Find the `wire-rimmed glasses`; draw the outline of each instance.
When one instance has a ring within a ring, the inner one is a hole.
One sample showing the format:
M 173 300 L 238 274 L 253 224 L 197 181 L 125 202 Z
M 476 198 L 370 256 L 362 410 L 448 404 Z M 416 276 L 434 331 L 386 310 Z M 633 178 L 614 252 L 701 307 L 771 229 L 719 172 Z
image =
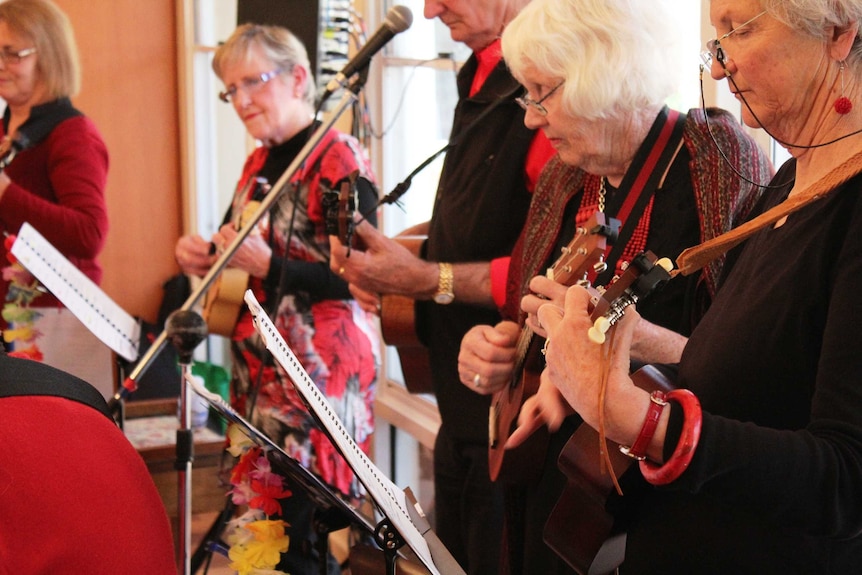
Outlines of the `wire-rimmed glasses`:
M 239 82 L 239 86 L 235 85 L 228 86 L 224 91 L 219 92 L 218 96 L 220 100 L 226 103 L 230 103 L 235 97 L 239 89 L 242 89 L 245 93 L 250 95 L 255 93 L 260 90 L 263 86 L 283 72 L 280 68 L 270 71 L 259 74 L 261 75 L 244 78 Z
M 718 62 L 724 67 L 726 65 L 727 57 L 725 52 L 721 45 L 721 42 L 762 16 L 768 12 L 764 10 L 750 19 L 735 28 L 727 33 L 706 43 L 706 50 L 701 53 L 701 57 L 707 67 L 711 67 L 714 60 Z
M 37 52 L 36 47 L 32 47 L 16 51 L 7 48 L 0 51 L 0 60 L 5 65 L 11 64 L 14 65 L 19 64 L 21 60 Z
M 515 101 L 519 104 L 521 108 L 527 111 L 531 108 L 540 115 L 544 117 L 548 114 L 547 109 L 541 104 L 545 101 L 559 89 L 566 81 L 562 81 L 542 97 L 538 100 L 530 99 L 526 90 L 522 96 L 515 98 Z

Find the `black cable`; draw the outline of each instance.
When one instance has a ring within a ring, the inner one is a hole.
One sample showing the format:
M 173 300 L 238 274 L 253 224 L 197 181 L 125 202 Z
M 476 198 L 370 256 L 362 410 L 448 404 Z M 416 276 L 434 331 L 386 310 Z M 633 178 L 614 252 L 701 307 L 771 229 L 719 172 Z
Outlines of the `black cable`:
M 391 192 L 382 197 L 374 207 L 366 212 L 361 213 L 361 217 L 357 224 L 365 220 L 367 216 L 373 213 L 380 207 L 385 204 L 392 204 L 397 205 L 403 209 L 403 205 L 399 202 L 400 198 L 408 191 L 412 183 L 412 178 L 433 162 L 436 158 L 456 145 L 485 118 L 502 103 L 511 99 L 511 95 L 504 95 L 493 102 L 464 129 L 459 133 L 450 139 L 448 143 L 423 161 L 401 182 L 395 186 Z
M 398 118 L 406 98 L 406 93 L 418 68 L 422 67 L 430 63 L 440 60 L 451 60 L 453 70 L 457 75 L 456 63 L 452 56 L 439 56 L 435 58 L 424 60 L 417 63 L 412 67 L 410 74 L 402 89 L 396 109 L 388 125 L 384 127 L 380 133 L 376 132 L 369 121 L 369 130 L 374 138 L 381 139 L 390 131 Z
M 716 149 L 727 166 L 740 178 L 744 181 L 754 186 L 765 189 L 783 189 L 787 187 L 787 182 L 781 185 L 776 186 L 754 182 L 739 171 L 733 164 L 721 148 L 712 131 L 709 121 L 709 115 L 706 109 L 703 82 L 703 75 L 705 67 L 702 63 L 700 66 L 700 84 L 701 104 L 707 130 Z M 771 135 L 767 130 L 767 134 Z
M 759 119 L 747 101 L 743 93 L 739 88 L 727 68 L 724 54 L 720 47 L 715 57 L 718 62 L 724 71 L 728 81 L 736 89 L 735 94 L 738 95 L 759 126 L 774 140 L 783 146 L 788 148 L 811 149 L 827 146 L 835 143 L 855 135 L 862 133 L 862 129 L 857 130 L 823 143 L 807 145 L 789 143 L 782 140 L 773 135 Z M 701 63 L 700 67 L 701 73 L 701 93 L 703 96 L 702 85 L 702 79 L 703 71 L 705 66 Z

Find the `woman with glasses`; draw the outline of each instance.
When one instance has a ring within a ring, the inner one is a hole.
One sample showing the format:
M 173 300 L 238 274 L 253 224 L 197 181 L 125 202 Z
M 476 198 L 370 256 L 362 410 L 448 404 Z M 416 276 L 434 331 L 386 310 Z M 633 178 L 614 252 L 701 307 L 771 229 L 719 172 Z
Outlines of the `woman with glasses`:
M 673 3 L 620 0 L 533 0 L 502 34 L 503 57 L 526 91 L 518 101 L 526 111 L 526 126 L 542 130 L 558 152 L 542 172 L 524 231 L 513 253 L 507 292 L 507 323 L 476 327 L 465 336 L 458 361 L 461 382 L 480 393 L 504 393 L 510 383 L 518 338 L 528 315 L 550 299 L 562 306 L 566 288 L 543 275 L 574 237 L 598 213 L 621 222 L 616 237 L 608 238 L 603 260 L 606 270 L 588 275 L 593 286 L 605 286 L 621 275 L 637 255 L 648 249 L 660 257 L 676 258 L 685 248 L 721 234 L 739 223 L 759 196 L 772 170 L 763 152 L 729 113 L 716 109 L 694 109 L 682 114 L 664 104 L 677 88 L 680 68 L 675 62 Z M 519 479 L 509 491 L 507 514 L 511 571 L 515 573 L 569 573 L 573 569 L 544 542 L 543 533 L 567 480 L 556 464 L 565 444 L 582 422 L 550 382 L 543 380 L 537 394 L 528 399 L 519 413 L 526 430 L 546 424 L 553 430 L 545 453 L 531 446 L 530 467 L 540 470 L 535 478 Z M 715 295 L 723 264 L 719 260 L 699 274 L 675 278 L 637 303 L 643 318 L 632 349 L 633 368 L 645 363 L 678 361 L 687 337 Z M 529 326 L 544 335 L 534 321 Z M 543 364 L 534 367 L 536 379 Z M 541 337 L 532 345 L 542 347 Z
M 66 15 L 48 0 L 10 0 L 0 4 L 0 96 L 6 105 L 0 130 L 0 227 L 5 234 L 16 235 L 24 222 L 28 222 L 81 271 L 98 285 L 103 271 L 97 259 L 104 246 L 108 229 L 108 217 L 105 196 L 109 159 L 105 144 L 93 121 L 76 109 L 70 99 L 79 91 L 80 71 L 73 31 Z M 46 292 L 25 304 L 16 288 L 31 285 L 31 279 L 13 266 L 3 272 L 2 292 L 9 308 L 3 315 L 0 327 L 6 327 L 8 321 L 16 321 L 21 329 L 30 324 L 33 310 L 25 307 L 57 307 L 61 304 Z M 11 343 L 17 353 L 41 359 L 42 339 L 21 338 Z M 90 334 L 70 313 L 63 312 L 61 317 L 70 319 L 68 327 L 84 338 Z M 1 266 L 8 265 L 7 243 L 0 247 Z M 64 342 L 55 342 L 57 356 L 63 357 Z M 8 331 L 6 342 L 13 340 L 15 331 Z
M 345 281 L 329 269 L 329 244 L 327 226 L 326 194 L 339 191 L 354 173 L 360 211 L 371 212 L 370 220 L 375 223 L 376 189 L 368 161 L 354 138 L 330 129 L 298 170 L 268 213 L 260 219 L 229 261 L 229 268 L 247 273 L 248 284 L 264 307 L 269 310 L 281 334 L 325 395 L 359 446 L 367 451 L 373 426 L 372 403 L 377 364 L 376 345 L 378 337 L 369 316 L 352 299 Z M 246 214 L 260 201 L 281 178 L 319 125 L 314 118 L 315 84 L 305 47 L 292 33 L 282 27 L 247 24 L 239 27 L 215 53 L 212 67 L 225 86 L 220 98 L 231 105 L 251 136 L 261 144 L 247 159 L 224 224 L 208 241 L 197 235 L 181 237 L 174 252 L 183 272 L 204 276 L 222 249 L 234 240 Z M 345 498 L 357 502 L 362 498 L 361 488 L 353 473 L 313 420 L 286 374 L 273 364 L 253 326 L 250 314 L 243 305 L 231 333 L 234 406 L 262 431 Z M 300 487 L 290 486 L 293 494 L 282 502 L 283 515 L 289 525 L 290 546 L 278 568 L 291 573 L 319 573 L 313 540 L 312 516 L 314 509 Z
M 862 284 L 862 107 L 858 106 L 862 73 L 861 3 L 854 0 L 711 0 L 709 14 L 718 39 L 707 43 L 713 79 L 724 80 L 741 104 L 744 123 L 765 130 L 793 156 L 779 170 L 751 214 L 755 217 L 733 234 L 677 260 L 682 274 L 692 274 L 717 254 L 730 250 L 721 287 L 681 353 L 675 385 L 661 406 L 633 382 L 628 369 L 641 319 L 633 312 L 617 325 L 612 349 L 589 341 L 589 293 L 578 286 L 568 289 L 563 307 L 540 306 L 537 317 L 549 339 L 543 381 L 552 384 L 589 426 L 602 429 L 607 439 L 622 445 L 640 443 L 643 460 L 630 469 L 645 488 L 628 509 L 625 558 L 620 573 L 857 573 L 862 562 L 862 360 L 857 344 L 862 311 L 859 289 Z

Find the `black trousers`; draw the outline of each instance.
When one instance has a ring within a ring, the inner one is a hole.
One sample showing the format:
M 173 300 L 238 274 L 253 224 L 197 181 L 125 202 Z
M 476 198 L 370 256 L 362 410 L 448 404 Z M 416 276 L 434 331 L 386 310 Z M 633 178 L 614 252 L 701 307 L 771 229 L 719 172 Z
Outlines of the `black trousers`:
M 434 463 L 435 497 L 435 532 L 455 559 L 468 575 L 497 575 L 500 571 L 503 513 L 503 492 L 501 487 L 490 480 L 488 465 L 488 445 L 454 440 L 441 426 L 435 445 Z

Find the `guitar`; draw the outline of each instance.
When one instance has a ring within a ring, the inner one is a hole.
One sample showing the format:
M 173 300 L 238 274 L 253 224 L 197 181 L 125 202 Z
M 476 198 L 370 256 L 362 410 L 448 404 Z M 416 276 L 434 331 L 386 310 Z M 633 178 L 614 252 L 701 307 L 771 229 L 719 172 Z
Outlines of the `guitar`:
M 246 271 L 236 268 L 226 267 L 213 282 L 206 294 L 203 303 L 202 316 L 207 324 L 209 333 L 226 337 L 230 337 L 237 322 L 244 303 L 243 297 L 249 282 L 249 275 Z M 259 201 L 248 201 L 240 213 L 235 215 L 232 222 L 236 229 L 242 229 L 252 218 L 256 213 L 260 205 Z M 256 187 L 260 186 L 263 193 L 268 192 L 270 186 L 263 179 L 251 178 L 238 195 L 240 198 L 253 197 L 256 192 Z
M 405 385 L 411 394 L 433 393 L 430 358 L 427 349 L 418 338 L 415 322 L 415 299 L 397 294 L 386 294 L 381 297 L 381 307 L 380 312 L 382 336 L 387 345 L 394 346 L 398 354 Z M 420 257 L 421 249 L 426 237 L 421 235 L 406 235 L 393 238 L 409 249 L 416 257 Z
M 533 474 L 540 471 L 541 466 L 535 464 L 536 458 L 543 458 L 548 437 L 546 427 L 533 433 L 528 440 L 516 448 L 505 450 L 505 443 L 516 426 L 517 417 L 524 402 L 538 391 L 540 373 L 545 366 L 540 352 L 541 346 L 533 337 L 533 332 L 526 324 L 521 330 L 516 346 L 516 356 L 510 384 L 493 395 L 489 415 L 489 446 L 488 455 L 490 478 L 495 481 L 499 479 L 521 482 L 528 481 Z M 606 225 L 604 214 L 597 212 L 583 227 L 579 227 L 570 243 L 562 249 L 562 254 L 547 271 L 546 276 L 559 283 L 567 286 L 586 279 L 591 270 L 600 273 L 604 267 L 603 257 L 610 238 L 615 235 L 615 220 L 611 226 Z
M 550 515 L 544 529 L 544 541 L 580 575 L 602 575 L 611 573 L 623 562 L 625 547 L 624 533 L 614 533 L 614 515 L 606 509 L 607 499 L 616 488 L 614 478 L 621 477 L 634 461 L 620 452 L 616 443 L 609 441 L 606 450 L 612 470 L 607 469 L 597 449 L 600 443 L 599 433 L 588 425 L 582 424 L 567 442 L 558 459 L 558 467 L 568 478 L 567 485 Z M 626 307 L 635 303 L 669 279 L 670 261 L 663 259 L 658 261 L 652 253 L 647 252 L 636 257 L 624 274 L 605 291 L 593 299 L 591 338 L 598 343 L 603 342 L 606 332 L 623 316 Z M 635 385 L 650 392 L 659 389 L 669 392 L 673 387 L 672 383 L 656 366 L 646 365 L 631 375 Z

